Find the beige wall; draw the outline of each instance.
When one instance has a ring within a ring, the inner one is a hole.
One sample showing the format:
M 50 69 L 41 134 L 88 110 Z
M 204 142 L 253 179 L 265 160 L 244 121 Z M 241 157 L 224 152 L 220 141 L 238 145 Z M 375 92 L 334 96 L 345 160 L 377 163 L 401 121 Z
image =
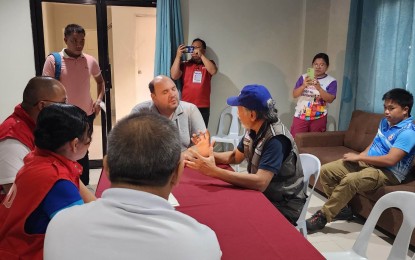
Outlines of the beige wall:
M 30 15 L 29 1 L 0 1 L 0 34 L 2 35 L 0 43 L 0 76 L 1 80 L 0 87 L 0 122 L 2 122 L 6 117 L 12 113 L 14 106 L 22 101 L 22 97 L 23 91 L 29 79 L 35 75 L 34 53 L 31 24 Z
M 156 8 L 124 7 L 112 7 L 112 24 L 113 64 L 113 82 L 115 95 L 116 121 L 130 113 L 132 108 L 137 104 L 143 101 L 151 99 L 148 84 L 153 77 L 155 42 L 155 20 Z M 153 20 L 153 25 L 146 28 L 148 34 L 153 36 L 153 41 L 151 46 L 142 46 L 141 44 L 146 41 L 140 37 L 137 27 L 137 21 L 138 17 L 146 17 Z M 138 75 L 138 70 L 143 71 Z
M 244 0 L 211 0 L 208 4 L 203 0 L 181 0 L 185 42 L 189 43 L 194 38 L 199 37 L 205 40 L 208 46 L 207 56 L 217 63 L 219 70 L 212 80 L 212 92 L 211 96 L 212 104 L 209 130 L 216 134 L 220 112 L 226 105 L 226 98 L 231 95 L 237 95 L 243 86 L 252 83 L 264 84 L 268 88 L 276 101 L 281 119 L 287 126 L 291 125 L 292 118 L 295 102 L 292 97 L 292 90 L 296 81 L 309 65 L 314 55 L 318 52 L 327 52 L 331 59 L 331 64 L 329 73 L 338 79 L 342 78 L 349 8 L 350 1 L 336 0 L 329 1 L 325 0 L 260 0 L 256 1 Z M 336 122 L 340 98 L 335 101 L 330 109 L 330 114 L 334 113 Z M 341 88 L 337 94 L 341 95 Z

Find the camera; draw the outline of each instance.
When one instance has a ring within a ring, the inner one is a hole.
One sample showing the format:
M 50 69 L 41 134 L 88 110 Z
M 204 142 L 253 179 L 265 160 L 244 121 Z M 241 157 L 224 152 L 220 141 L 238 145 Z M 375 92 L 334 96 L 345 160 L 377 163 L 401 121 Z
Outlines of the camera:
M 185 46 L 185 48 L 184 52 L 187 53 L 193 53 L 194 51 L 194 46 Z

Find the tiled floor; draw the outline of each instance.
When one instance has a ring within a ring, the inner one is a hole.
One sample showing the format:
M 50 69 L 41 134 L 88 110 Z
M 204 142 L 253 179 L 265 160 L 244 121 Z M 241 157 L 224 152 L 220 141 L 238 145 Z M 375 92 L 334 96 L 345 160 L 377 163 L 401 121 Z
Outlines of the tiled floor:
M 338 221 L 330 223 L 320 232 L 308 235 L 308 239 L 320 252 L 343 251 L 351 249 L 363 225 L 363 220 L 357 218 L 351 222 L 345 221 Z M 372 234 L 369 244 L 367 254 L 368 259 L 381 260 L 386 259 L 390 251 L 392 240 L 380 232 L 375 230 L 374 234 Z M 323 205 L 325 198 L 315 192 L 310 201 L 307 218 L 319 209 Z M 92 169 L 90 175 L 90 185 L 94 190 L 98 182 L 101 171 L 101 169 Z M 413 252 L 409 250 L 407 259 L 411 259 Z M 244 171 L 246 166 L 243 163 L 240 167 L 240 171 Z

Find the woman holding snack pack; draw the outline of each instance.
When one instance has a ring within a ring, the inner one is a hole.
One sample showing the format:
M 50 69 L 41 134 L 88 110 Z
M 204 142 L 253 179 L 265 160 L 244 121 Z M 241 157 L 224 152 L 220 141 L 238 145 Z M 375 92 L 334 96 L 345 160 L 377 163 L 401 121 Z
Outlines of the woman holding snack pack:
M 291 133 L 294 138 L 297 133 L 304 132 L 326 132 L 327 116 L 327 111 L 328 103 L 332 103 L 336 99 L 337 83 L 336 79 L 326 73 L 329 66 L 329 58 L 327 54 L 323 53 L 319 53 L 314 56 L 312 63 L 312 68 L 308 68 L 306 74 L 301 75 L 296 84 L 293 91 L 293 97 L 298 98 L 294 116 L 291 128 Z

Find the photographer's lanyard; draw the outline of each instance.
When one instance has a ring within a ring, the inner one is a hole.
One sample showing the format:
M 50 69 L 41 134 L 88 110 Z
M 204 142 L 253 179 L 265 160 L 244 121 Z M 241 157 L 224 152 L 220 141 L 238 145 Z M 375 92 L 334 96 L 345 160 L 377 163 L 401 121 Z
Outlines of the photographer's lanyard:
M 202 82 L 202 72 L 200 66 L 197 66 L 193 74 L 193 81 L 191 82 L 201 84 Z

